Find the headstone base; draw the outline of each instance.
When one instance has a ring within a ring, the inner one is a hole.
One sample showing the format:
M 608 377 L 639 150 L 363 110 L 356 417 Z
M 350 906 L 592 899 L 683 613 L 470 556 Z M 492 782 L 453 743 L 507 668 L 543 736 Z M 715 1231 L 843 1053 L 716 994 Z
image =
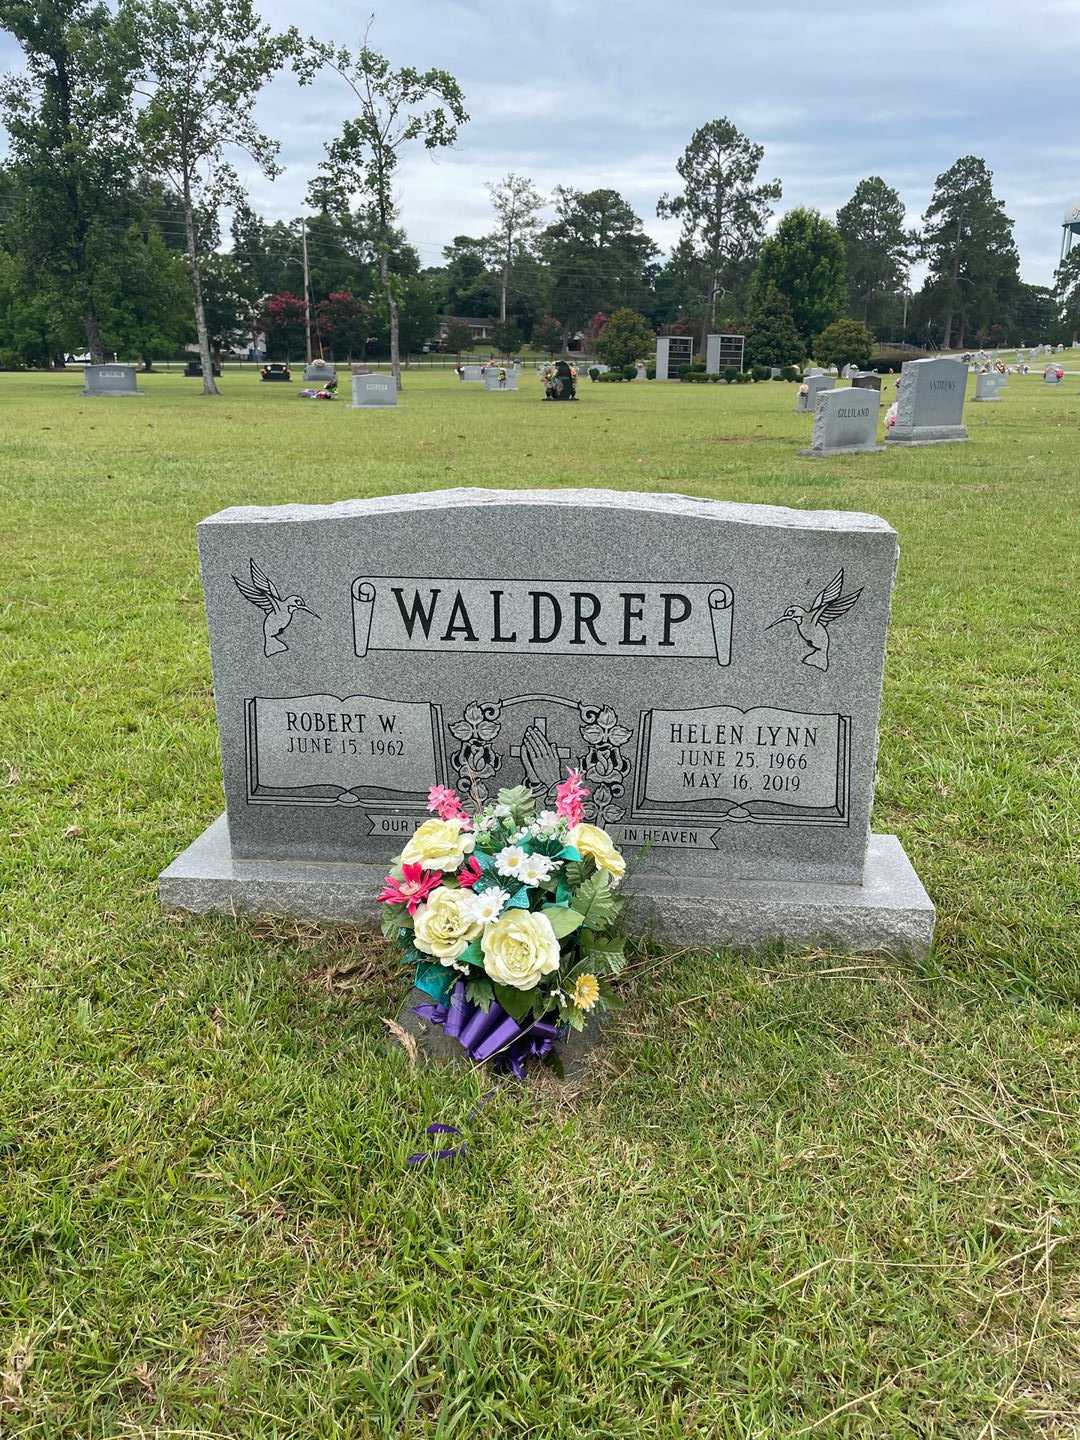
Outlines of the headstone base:
M 639 875 L 627 894 L 625 922 L 628 933 L 688 947 L 750 949 L 781 940 L 798 945 L 827 945 L 840 950 L 922 956 L 928 951 L 934 931 L 935 909 L 896 836 L 870 835 L 863 885 L 750 880 L 720 881 L 674 873 L 659 876 Z M 162 873 L 158 882 L 161 908 L 172 912 L 282 915 L 304 920 L 349 923 L 375 928 L 380 908 L 375 898 L 388 866 L 368 864 L 237 859 L 232 856 L 226 819 L 223 814 Z
M 885 446 L 874 444 L 875 445 L 859 446 L 830 447 L 819 449 L 803 449 L 797 452 L 798 457 L 809 458 L 827 458 L 838 455 L 880 453 Z
M 885 438 L 885 445 L 898 445 L 902 444 L 911 446 L 922 445 L 966 442 L 969 438 L 967 428 L 963 426 L 915 427 L 909 432 L 899 433 L 894 429 Z

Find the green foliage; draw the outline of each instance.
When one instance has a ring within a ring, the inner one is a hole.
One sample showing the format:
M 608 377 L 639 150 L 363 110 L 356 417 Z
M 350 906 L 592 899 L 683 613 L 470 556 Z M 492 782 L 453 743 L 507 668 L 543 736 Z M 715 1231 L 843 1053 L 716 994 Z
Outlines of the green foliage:
M 520 827 L 531 821 L 536 809 L 536 799 L 531 789 L 525 784 L 512 787 L 500 789 L 497 796 L 497 803 L 508 807 L 515 827 Z
M 493 996 L 509 1016 L 521 1023 L 528 1016 L 532 1009 L 535 998 L 534 992 L 500 984 L 493 984 Z
M 729 366 L 723 372 L 722 379 L 729 385 L 734 384 L 738 379 L 740 373 L 737 367 Z
M 790 305 L 787 299 L 774 284 L 768 283 L 758 288 L 748 317 L 750 329 L 745 348 L 747 363 L 769 366 L 783 366 L 800 363 L 807 351 L 795 325 Z
M 606 188 L 585 192 L 558 185 L 554 197 L 557 219 L 538 236 L 538 251 L 549 270 L 552 307 L 559 313 L 567 330 L 581 329 L 598 310 L 610 315 L 622 308 L 639 311 L 649 295 L 651 266 L 658 250 L 628 202 L 616 191 Z
M 447 325 L 446 334 L 443 342 L 444 348 L 447 352 L 459 354 L 464 351 L 470 351 L 473 347 L 474 342 L 472 329 L 463 321 L 452 321 Z
M 867 369 L 874 344 L 874 337 L 861 321 L 840 318 L 827 327 L 817 338 L 814 344 L 814 357 L 823 366 L 836 365 L 839 370 L 850 363 L 861 369 Z
M 774 234 L 763 242 L 754 275 L 751 296 L 751 313 L 765 303 L 768 286 L 773 285 L 788 302 L 795 329 L 802 343 L 803 354 L 809 354 L 813 338 L 843 312 L 847 298 L 844 247 L 837 228 L 814 209 L 797 208 L 785 213 Z M 765 359 L 755 353 L 753 359 Z
M 466 998 L 472 1003 L 476 1005 L 486 1014 L 495 997 L 493 984 L 487 976 L 472 972 L 466 980 Z
M 610 878 L 605 871 L 597 870 L 581 883 L 572 894 L 572 907 L 580 916 L 583 929 L 601 932 L 610 929 L 616 921 L 622 905 L 611 889 Z
M 524 337 L 518 326 L 509 322 L 504 322 L 495 327 L 494 338 L 496 349 L 501 355 L 508 356 L 512 355 L 522 347 Z
M 881 322 L 885 312 L 882 302 L 906 284 L 916 237 L 904 228 L 905 207 L 899 193 L 877 175 L 859 181 L 850 200 L 838 210 L 836 224 L 844 245 L 850 310 L 868 325 Z
M 623 378 L 627 381 L 634 381 L 637 376 L 637 365 L 633 363 L 628 363 L 623 368 Z
M 622 372 L 624 368 L 630 371 L 628 378 L 632 379 L 636 371 L 636 361 L 655 352 L 656 340 L 655 334 L 643 316 L 635 311 L 624 307 L 615 310 L 608 319 L 595 343 L 596 354 L 614 370 Z
M 564 331 L 561 322 L 550 315 L 544 315 L 533 330 L 532 341 L 537 348 L 550 354 L 555 354 L 563 348 Z
M 545 906 L 542 911 L 548 918 L 557 939 L 562 940 L 582 926 L 585 917 L 575 909 L 564 906 Z

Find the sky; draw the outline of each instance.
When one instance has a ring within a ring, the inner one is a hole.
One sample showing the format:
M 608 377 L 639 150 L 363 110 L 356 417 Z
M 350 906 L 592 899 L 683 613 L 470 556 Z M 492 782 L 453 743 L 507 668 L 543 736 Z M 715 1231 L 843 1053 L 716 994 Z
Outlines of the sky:
M 963 154 L 982 155 L 994 173 L 995 190 L 1013 219 L 1024 280 L 1048 285 L 1058 261 L 1063 213 L 1080 199 L 1080 139 L 1075 135 L 1075 83 L 1080 70 L 1080 0 L 901 0 L 825 8 L 803 0 L 396 0 L 301 7 L 293 0 L 257 0 L 265 20 L 278 27 L 294 24 L 324 40 L 356 47 L 371 10 L 376 15 L 369 42 L 396 64 L 449 69 L 463 89 L 470 118 L 452 151 L 414 153 L 401 167 L 398 201 L 404 226 L 424 265 L 440 264 L 442 247 L 458 234 L 482 235 L 492 227 L 486 184 L 512 171 L 529 176 L 545 196 L 559 183 L 581 189 L 611 187 L 625 195 L 663 251 L 676 239 L 677 224 L 656 219 L 656 198 L 679 185 L 674 164 L 696 127 L 723 114 L 766 150 L 760 175 L 784 184 L 777 215 L 794 205 L 813 205 L 831 217 L 866 175 L 879 174 L 899 191 L 915 225 L 929 201 L 936 177 Z M 266 130 L 280 140 L 285 174 L 273 182 L 248 175 L 254 208 L 273 219 L 301 214 L 306 185 L 351 107 L 344 82 L 326 74 L 307 90 L 280 76 L 264 94 L 258 112 Z M 0 69 L 18 63 L 13 41 L 0 38 Z

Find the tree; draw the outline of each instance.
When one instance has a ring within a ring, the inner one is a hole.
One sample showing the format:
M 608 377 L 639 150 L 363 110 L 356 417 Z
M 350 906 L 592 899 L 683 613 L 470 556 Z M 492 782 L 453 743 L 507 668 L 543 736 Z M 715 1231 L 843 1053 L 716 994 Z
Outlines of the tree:
M 141 357 L 144 369 L 151 370 L 153 360 L 173 353 L 189 340 L 191 333 L 191 317 L 188 279 L 182 257 L 167 247 L 156 225 L 133 226 L 116 254 L 117 290 L 106 319 L 106 332 L 114 348 Z
M 724 116 L 698 128 L 675 166 L 684 185 L 681 194 L 661 197 L 657 206 L 658 217 L 681 219 L 684 255 L 701 263 L 705 273 L 709 322 L 715 324 L 717 297 L 723 290 L 734 288 L 745 275 L 759 245 L 772 212 L 772 203 L 780 198 L 782 191 L 780 180 L 756 184 L 765 147 L 751 142 Z
M 532 337 L 534 345 L 541 350 L 553 354 L 562 349 L 564 333 L 563 323 L 548 313 L 543 316 L 534 328 Z
M 14 228 L 30 284 L 78 313 L 92 359 L 104 359 L 100 315 L 115 284 L 115 249 L 132 220 L 130 118 L 136 57 L 133 31 L 126 14 L 113 15 L 107 5 L 93 0 L 0 0 L 0 28 L 10 31 L 23 49 L 26 71 L 0 80 L 0 117 L 8 133 L 10 172 L 17 204 Z
M 748 317 L 750 330 L 745 347 L 745 364 L 752 365 L 784 366 L 801 364 L 806 354 L 806 349 L 793 320 L 790 304 L 773 283 L 766 283 L 757 293 Z
M 607 321 L 596 342 L 596 351 L 600 359 L 614 369 L 620 369 L 652 355 L 655 351 L 656 335 L 643 315 L 625 307 L 616 310 Z
M 323 345 L 329 347 L 334 358 L 364 354 L 370 325 L 370 308 L 348 291 L 330 292 L 318 305 L 316 313 L 316 328 Z
M 598 309 L 608 313 L 621 306 L 640 308 L 650 292 L 656 269 L 654 259 L 659 249 L 644 232 L 639 218 L 624 198 L 611 188 L 583 192 L 559 185 L 555 192 L 557 220 L 540 235 L 539 248 L 551 271 L 551 303 L 562 315 L 567 329 L 580 328 Z
M 539 229 L 538 213 L 545 203 L 529 179 L 510 172 L 500 182 L 486 184 L 497 219 L 497 227 L 491 239 L 492 248 L 498 256 L 500 265 L 500 286 L 499 319 L 504 324 L 507 320 L 507 298 L 511 273 L 517 261 Z
M 836 365 L 839 370 L 849 364 L 855 364 L 861 370 L 868 366 L 874 343 L 874 336 L 862 322 L 842 317 L 825 328 L 817 338 L 814 345 L 814 358 L 824 365 Z
M 770 283 L 788 300 L 796 329 L 802 340 L 804 354 L 812 352 L 814 338 L 842 313 L 846 298 L 846 286 L 843 243 L 835 226 L 814 209 L 796 208 L 786 213 L 773 235 L 763 243 L 756 267 L 752 291 L 752 306 Z
M 922 254 L 930 266 L 926 287 L 941 302 L 943 349 L 952 347 L 954 321 L 959 320 L 957 344 L 962 348 L 968 325 L 987 325 L 1015 303 L 1019 288 L 1019 258 L 1013 238 L 1013 223 L 992 191 L 992 173 L 980 157 L 964 156 L 937 178 L 933 195 L 923 219 Z
M 137 128 L 146 167 L 175 193 L 182 206 L 196 328 L 203 375 L 203 394 L 216 395 L 202 284 L 203 250 L 198 240 L 197 213 L 201 210 L 216 214 L 220 203 L 241 204 L 245 194 L 236 172 L 226 157 L 227 146 L 239 147 L 267 179 L 281 172 L 275 159 L 279 146 L 257 128 L 253 112 L 261 87 L 296 53 L 299 40 L 296 30 L 277 36 L 260 19 L 251 0 L 130 0 L 145 71 L 146 102 L 138 117 Z
M 267 356 L 277 353 L 283 360 L 304 350 L 306 314 L 304 299 L 290 292 L 282 292 L 267 297 L 259 317 L 258 326 L 266 334 Z
M 523 337 L 518 327 L 511 323 L 501 323 L 495 327 L 493 338 L 497 349 L 500 354 L 506 356 L 511 355 L 521 347 Z
M 1080 246 L 1069 251 L 1056 272 L 1053 297 L 1059 323 L 1063 332 L 1071 339 L 1076 339 L 1080 328 Z M 1044 329 L 1040 328 L 1039 334 L 1044 334 Z
M 906 285 L 911 252 L 915 237 L 904 229 L 905 209 L 900 194 L 877 175 L 859 181 L 851 198 L 837 213 L 837 228 L 843 240 L 851 310 L 860 316 L 869 325 L 876 297 L 890 296 Z
M 470 326 L 463 321 L 455 320 L 448 323 L 443 342 L 444 349 L 448 352 L 459 354 L 463 351 L 472 349 L 473 343 L 473 332 Z
M 398 297 L 391 264 L 394 241 L 394 181 L 402 150 L 418 139 L 428 151 L 453 145 L 459 126 L 468 120 L 460 85 L 448 71 L 433 69 L 421 72 L 409 66 L 394 71 L 384 57 L 367 46 L 367 36 L 355 58 L 347 49 L 312 43 L 311 56 L 343 78 L 360 106 L 358 116 L 345 122 L 341 135 L 326 146 L 327 157 L 309 191 L 321 209 L 347 209 L 352 196 L 361 195 L 375 223 L 375 241 L 389 321 L 391 365 L 397 389 L 401 390 L 401 376 Z

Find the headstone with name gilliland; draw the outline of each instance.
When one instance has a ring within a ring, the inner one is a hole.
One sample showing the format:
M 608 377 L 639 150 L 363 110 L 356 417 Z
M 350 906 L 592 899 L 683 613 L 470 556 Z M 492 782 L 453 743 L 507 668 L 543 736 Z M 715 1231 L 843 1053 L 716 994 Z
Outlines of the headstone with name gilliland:
M 489 391 L 518 391 L 518 372 L 511 370 L 500 370 L 494 367 L 488 367 L 485 373 L 484 380 L 485 389 Z
M 883 448 L 876 443 L 880 398 L 870 391 L 856 389 L 853 385 L 818 394 L 810 448 L 799 452 L 803 457 L 820 458 L 847 453 L 866 453 L 879 451 Z
M 817 397 L 822 393 L 833 390 L 836 378 L 820 372 L 804 375 L 803 383 L 797 396 L 795 410 L 799 412 L 816 413 L 816 405 Z M 804 386 L 806 390 L 806 394 L 801 393 Z
M 198 526 L 227 811 L 162 874 L 161 902 L 171 910 L 271 913 L 370 923 L 380 880 L 424 813 L 429 786 L 446 783 L 478 805 L 507 785 L 532 784 L 547 805 L 568 767 L 579 769 L 590 792 L 587 816 L 638 858 L 627 887 L 630 928 L 682 943 L 751 945 L 778 939 L 921 954 L 932 938 L 934 909 L 895 837 L 869 834 L 886 636 L 898 546 L 894 530 L 877 516 L 722 503 L 685 497 L 571 489 L 546 491 L 454 490 L 339 503 L 225 510 Z
M 967 366 L 961 359 L 933 358 L 904 362 L 897 398 L 897 423 L 886 435 L 886 444 L 918 445 L 966 441 L 969 433 L 963 423 L 963 411 L 967 381 Z
M 1006 385 L 1006 377 L 998 372 L 985 372 L 978 375 L 976 379 L 976 392 L 973 400 L 979 402 L 999 402 Z
M 134 365 L 122 364 L 85 365 L 83 395 L 88 397 L 111 396 L 137 396 L 146 393 L 138 388 L 136 381 L 136 369 Z
M 352 408 L 384 408 L 397 405 L 398 395 L 394 378 L 392 374 L 371 373 L 366 375 L 355 375 L 351 376 L 352 398 Z

